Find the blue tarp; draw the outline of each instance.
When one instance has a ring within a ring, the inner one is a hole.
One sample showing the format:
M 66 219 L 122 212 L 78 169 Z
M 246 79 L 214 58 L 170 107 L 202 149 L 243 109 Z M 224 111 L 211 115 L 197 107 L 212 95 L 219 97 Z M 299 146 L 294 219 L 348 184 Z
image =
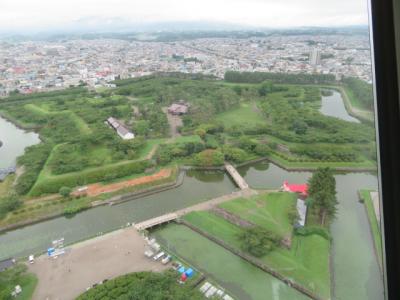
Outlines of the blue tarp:
M 188 278 L 189 276 L 189 278 L 193 276 L 194 275 L 194 271 L 190 268 L 188 269 L 187 269 L 185 273 Z
M 182 267 L 178 269 L 178 272 L 182 274 L 183 273 L 185 272 L 185 268 L 183 267 Z
M 53 248 L 49 248 L 48 247 L 47 252 L 49 256 L 54 252 L 55 252 L 55 249 Z

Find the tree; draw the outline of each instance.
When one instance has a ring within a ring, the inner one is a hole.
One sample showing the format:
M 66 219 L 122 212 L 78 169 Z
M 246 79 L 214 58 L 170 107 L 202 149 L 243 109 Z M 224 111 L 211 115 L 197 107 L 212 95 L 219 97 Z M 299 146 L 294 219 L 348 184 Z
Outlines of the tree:
M 224 155 L 219 150 L 215 150 L 207 149 L 195 155 L 194 160 L 194 164 L 200 166 L 218 166 L 223 165 L 224 161 Z
M 62 196 L 66 198 L 66 197 L 70 197 L 69 196 L 72 191 L 73 190 L 69 187 L 64 186 L 60 188 L 59 193 Z
M 265 96 L 272 91 L 273 87 L 273 85 L 271 81 L 264 81 L 261 85 L 259 89 L 258 90 L 259 95 L 263 97 L 264 96 Z
M 300 120 L 294 120 L 293 124 L 292 125 L 292 129 L 295 133 L 299 135 L 303 135 L 306 134 L 308 127 L 306 123 L 304 121 Z
M 242 250 L 251 254 L 257 257 L 260 257 L 265 255 L 274 249 L 279 243 L 279 238 L 274 234 L 262 228 L 257 226 L 258 227 L 252 227 L 244 230 L 237 236 L 241 242 L 241 246 Z
M 332 219 L 335 215 L 337 211 L 337 207 L 338 202 L 336 196 L 336 182 L 331 169 L 329 168 L 319 168 L 312 176 L 309 180 L 309 186 L 308 191 L 310 199 L 308 203 L 312 205 L 313 208 L 317 209 L 320 219 L 321 225 L 325 225 L 327 218 Z

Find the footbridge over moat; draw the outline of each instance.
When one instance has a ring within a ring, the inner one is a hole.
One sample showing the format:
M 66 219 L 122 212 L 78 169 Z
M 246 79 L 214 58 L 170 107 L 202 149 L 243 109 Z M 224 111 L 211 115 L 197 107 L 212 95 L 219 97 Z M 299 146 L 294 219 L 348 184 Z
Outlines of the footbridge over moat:
M 248 189 L 249 189 L 249 186 L 242 176 L 239 173 L 236 169 L 235 167 L 234 167 L 230 164 L 226 162 L 225 164 L 225 168 L 228 173 L 236 184 L 241 190 Z

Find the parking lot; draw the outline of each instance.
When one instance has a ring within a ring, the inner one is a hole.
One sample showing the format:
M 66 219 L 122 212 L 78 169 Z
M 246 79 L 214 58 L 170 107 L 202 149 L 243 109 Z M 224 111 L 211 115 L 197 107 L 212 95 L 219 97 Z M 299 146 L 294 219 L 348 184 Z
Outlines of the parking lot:
M 144 254 L 146 244 L 143 238 L 138 234 L 134 228 L 127 228 L 71 246 L 66 248 L 66 253 L 56 258 L 49 258 L 46 254 L 36 258 L 34 264 L 29 264 L 29 269 L 38 276 L 39 281 L 32 300 L 69 300 L 74 299 L 89 287 L 106 279 L 110 279 L 130 272 L 149 271 L 162 271 L 169 267 L 145 257 Z

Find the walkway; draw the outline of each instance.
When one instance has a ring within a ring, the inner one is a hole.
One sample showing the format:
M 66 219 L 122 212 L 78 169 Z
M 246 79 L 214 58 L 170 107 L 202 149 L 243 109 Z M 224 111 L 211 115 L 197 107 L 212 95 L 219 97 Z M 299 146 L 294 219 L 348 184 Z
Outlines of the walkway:
M 244 179 L 232 165 L 226 162 L 225 163 L 225 168 L 236 184 L 241 190 L 248 189 L 249 189 L 249 186 Z
M 169 222 L 178 218 L 178 215 L 175 213 L 170 213 L 154 218 L 150 219 L 140 223 L 135 224 L 134 227 L 138 230 L 143 230 L 165 223 Z
M 219 204 L 225 202 L 232 200 L 232 199 L 244 197 L 246 198 L 258 194 L 256 191 L 249 189 L 245 189 L 218 197 L 183 209 L 178 210 L 174 212 L 168 213 L 161 216 L 144 221 L 140 223 L 135 224 L 134 227 L 138 230 L 142 230 L 146 229 L 165 223 L 172 221 L 180 217 L 193 211 L 200 211 L 213 209 L 215 207 Z

